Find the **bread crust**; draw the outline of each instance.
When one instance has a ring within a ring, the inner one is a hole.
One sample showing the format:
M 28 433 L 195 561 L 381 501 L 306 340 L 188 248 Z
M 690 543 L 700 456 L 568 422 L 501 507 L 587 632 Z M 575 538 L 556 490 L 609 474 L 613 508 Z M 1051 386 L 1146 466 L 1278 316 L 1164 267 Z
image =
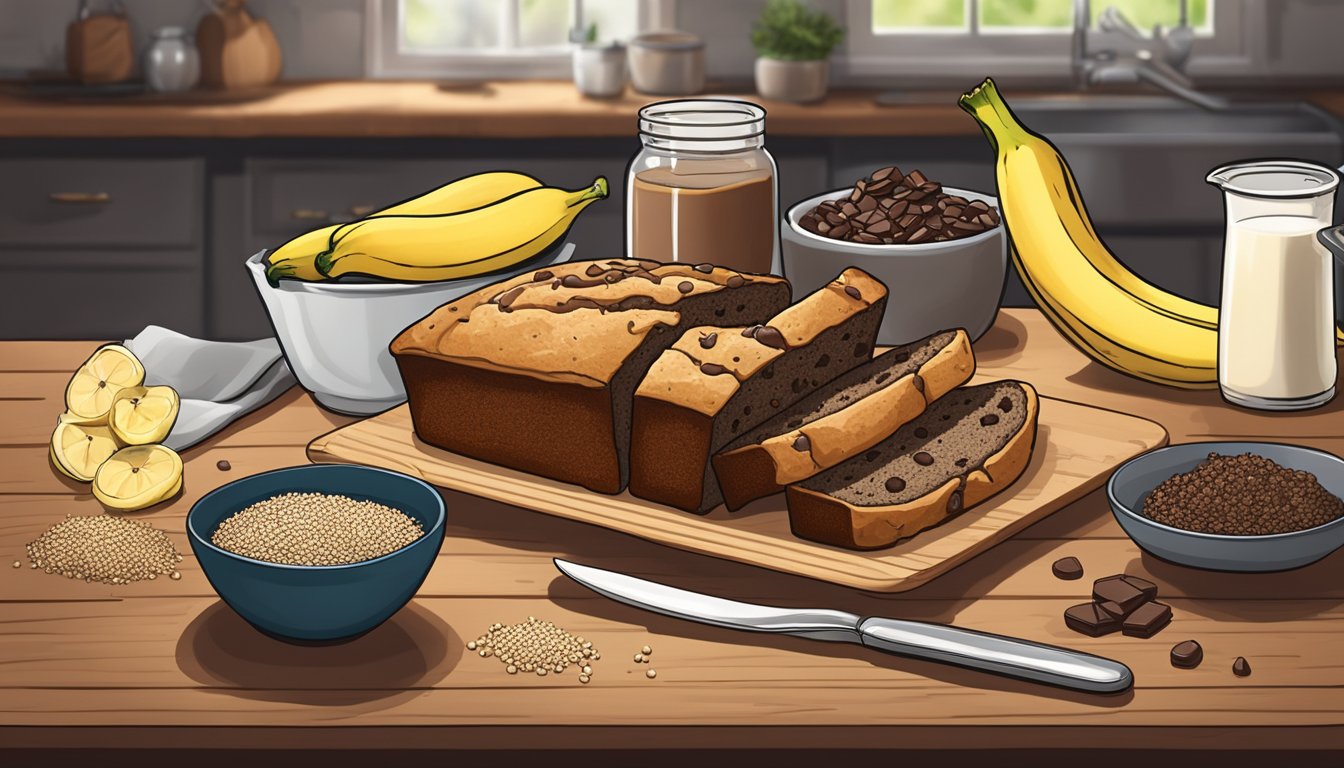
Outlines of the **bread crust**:
M 727 507 L 734 511 L 755 499 L 782 491 L 785 487 L 842 462 L 879 443 L 925 410 L 927 406 L 970 379 L 975 370 L 975 361 L 969 338 L 964 330 L 958 328 L 953 339 L 916 371 L 836 412 L 769 439 L 716 455 L 713 460 Z M 804 436 L 808 450 L 797 450 L 798 439 Z M 915 383 L 916 375 L 924 382 L 922 391 Z
M 872 319 L 853 356 L 868 358 L 887 296 L 886 286 L 861 270 L 849 267 L 831 282 L 775 315 L 764 325 L 748 329 L 740 327 L 693 327 L 659 355 L 634 393 L 629 490 L 635 496 L 699 514 L 707 513 L 721 501 L 711 462 L 714 445 L 715 420 L 738 393 L 773 362 L 781 361 L 851 321 Z M 747 429 L 767 420 L 780 408 L 788 407 L 811 391 L 798 389 L 791 400 L 771 400 L 771 408 L 759 408 L 753 422 L 742 426 Z
M 791 485 L 785 490 L 792 532 L 799 537 L 849 549 L 866 550 L 884 548 L 936 525 L 972 507 L 1012 485 L 1022 474 L 1030 462 L 1036 437 L 1039 406 L 1037 393 L 1031 385 L 1018 381 L 1025 393 L 1027 414 L 1022 427 L 979 468 L 974 469 L 962 478 L 954 477 L 929 494 L 901 505 L 859 506 L 798 485 Z M 958 489 L 962 495 L 961 511 L 949 513 L 949 504 Z
M 755 314 L 763 321 L 787 306 L 789 291 L 786 281 L 774 276 L 744 275 L 719 267 L 614 259 L 554 265 L 494 284 L 443 305 L 406 329 L 389 345 L 405 386 L 417 437 L 428 445 L 612 495 L 624 489 L 628 470 L 629 395 L 653 358 L 672 342 L 685 325 L 710 321 L 720 307 L 729 318 Z

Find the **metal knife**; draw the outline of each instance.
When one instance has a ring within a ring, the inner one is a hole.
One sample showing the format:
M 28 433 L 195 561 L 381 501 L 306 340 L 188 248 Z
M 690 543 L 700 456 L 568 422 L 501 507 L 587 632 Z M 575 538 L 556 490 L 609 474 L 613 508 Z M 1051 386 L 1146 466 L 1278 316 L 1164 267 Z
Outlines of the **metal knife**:
M 855 615 L 830 609 L 792 609 L 758 605 L 710 596 L 557 558 L 553 562 L 562 573 L 599 594 L 632 606 L 686 620 L 733 629 L 796 636 L 818 640 L 853 643 L 891 653 L 976 669 L 1016 678 L 1090 692 L 1119 692 L 1133 686 L 1133 673 L 1125 665 L 1110 659 L 1053 646 L 939 624 Z

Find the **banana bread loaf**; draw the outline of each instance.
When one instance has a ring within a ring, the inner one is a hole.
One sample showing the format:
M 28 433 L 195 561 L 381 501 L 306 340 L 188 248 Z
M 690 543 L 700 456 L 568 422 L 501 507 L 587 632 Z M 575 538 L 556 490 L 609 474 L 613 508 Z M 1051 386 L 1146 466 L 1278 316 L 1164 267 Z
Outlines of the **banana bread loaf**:
M 712 459 L 726 507 L 734 511 L 755 499 L 781 492 L 787 485 L 798 482 L 872 447 L 948 392 L 965 383 L 976 368 L 967 332 L 959 330 L 939 332 L 914 343 L 895 347 L 839 377 L 756 428 L 738 437 Z
M 725 324 L 691 328 L 657 359 L 635 392 L 632 432 L 630 491 L 636 496 L 697 513 L 708 512 L 722 500 L 710 457 L 732 440 L 795 403 L 835 377 L 870 359 L 878 327 L 887 301 L 886 286 L 863 271 L 851 268 L 827 285 L 769 319 L 766 325 L 748 326 Z
M 1038 399 L 1031 385 L 1014 381 L 1001 381 L 954 390 L 875 447 L 787 489 L 786 495 L 792 531 L 800 537 L 851 549 L 874 549 L 888 546 L 947 520 L 1010 486 L 1024 471 L 1030 460 L 1036 434 Z
M 782 278 L 744 274 L 711 265 L 668 264 L 639 260 L 603 260 L 562 264 L 510 279 L 447 303 L 401 333 L 390 345 L 406 388 L 416 435 L 428 444 L 499 465 L 579 485 L 603 493 L 620 493 L 628 478 L 631 402 L 636 385 L 659 354 L 692 325 L 759 323 L 775 315 L 790 302 L 789 284 Z

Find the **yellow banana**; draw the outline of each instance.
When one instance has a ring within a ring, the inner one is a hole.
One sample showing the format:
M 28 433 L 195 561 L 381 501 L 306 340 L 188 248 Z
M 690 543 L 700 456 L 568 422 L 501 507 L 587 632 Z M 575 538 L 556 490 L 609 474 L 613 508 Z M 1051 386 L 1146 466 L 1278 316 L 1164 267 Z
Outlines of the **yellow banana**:
M 1217 310 L 1173 295 L 1144 281 L 1115 258 L 1095 233 L 1067 164 L 1053 146 L 1021 125 L 1004 102 L 990 80 L 961 98 L 959 104 L 979 122 L 997 151 L 996 174 L 1002 211 L 1013 245 L 1013 262 L 1022 280 L 1044 314 L 1064 336 L 1098 362 L 1135 377 L 1182 388 L 1211 388 L 1217 385 Z M 1203 321 L 1212 311 L 1212 327 Z
M 403 201 L 371 213 L 369 217 L 396 215 L 431 215 L 461 212 L 488 205 L 524 191 L 543 186 L 540 181 L 526 174 L 507 171 L 499 171 L 476 174 L 456 180 L 414 198 Z M 267 279 L 274 286 L 281 277 L 312 281 L 327 279 L 315 268 L 315 256 L 329 247 L 332 237 L 344 224 L 333 224 L 295 237 L 267 256 Z
M 316 269 L 329 279 L 349 274 L 362 274 L 405 282 L 436 281 L 478 275 L 507 268 L 545 252 L 563 238 L 579 214 L 592 203 L 608 196 L 607 179 L 599 177 L 591 186 L 573 191 L 549 187 L 528 190 L 487 206 L 463 212 L 433 216 L 381 216 L 346 225 L 333 235 L 330 248 L 316 257 Z
M 1140 378 L 1186 388 L 1216 387 L 1218 309 L 1178 296 L 1144 280 L 1116 258 L 1095 233 L 1068 163 L 1051 144 L 1020 125 L 989 79 L 983 85 L 961 98 L 960 105 L 978 120 L 998 152 L 996 171 L 1001 205 L 1013 243 L 1013 262 L 1029 292 L 1057 328 L 1071 341 L 1103 364 Z M 1104 304 L 1116 315 L 1098 315 L 1098 307 Z M 1337 330 L 1337 340 L 1344 345 L 1344 330 Z M 1065 285 L 1057 292 L 1051 277 Z M 1171 322 L 1156 324 L 1150 314 Z M 1124 300 L 1111 296 L 1118 290 Z

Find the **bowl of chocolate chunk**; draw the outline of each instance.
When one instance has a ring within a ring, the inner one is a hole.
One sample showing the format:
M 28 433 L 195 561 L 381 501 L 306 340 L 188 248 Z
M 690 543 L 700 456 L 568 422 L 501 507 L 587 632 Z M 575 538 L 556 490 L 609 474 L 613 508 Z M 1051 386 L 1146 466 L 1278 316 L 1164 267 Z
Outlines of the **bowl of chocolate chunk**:
M 1145 552 L 1178 564 L 1210 570 L 1257 572 L 1287 570 L 1314 563 L 1344 545 L 1344 460 L 1327 452 L 1293 445 L 1245 442 L 1205 442 L 1169 446 L 1138 456 L 1120 467 L 1109 479 L 1107 489 L 1114 516 L 1125 531 Z
M 831 280 L 838 268 L 858 267 L 886 283 L 891 294 L 878 335 L 878 343 L 888 345 L 908 342 L 946 328 L 964 327 L 973 341 L 990 328 L 995 320 L 1007 274 L 1007 240 L 995 196 L 969 190 L 946 187 L 916 169 L 906 173 L 894 166 L 879 168 L 850 187 L 819 194 L 796 203 L 787 211 L 781 237 L 782 266 L 797 296 L 816 290 Z

